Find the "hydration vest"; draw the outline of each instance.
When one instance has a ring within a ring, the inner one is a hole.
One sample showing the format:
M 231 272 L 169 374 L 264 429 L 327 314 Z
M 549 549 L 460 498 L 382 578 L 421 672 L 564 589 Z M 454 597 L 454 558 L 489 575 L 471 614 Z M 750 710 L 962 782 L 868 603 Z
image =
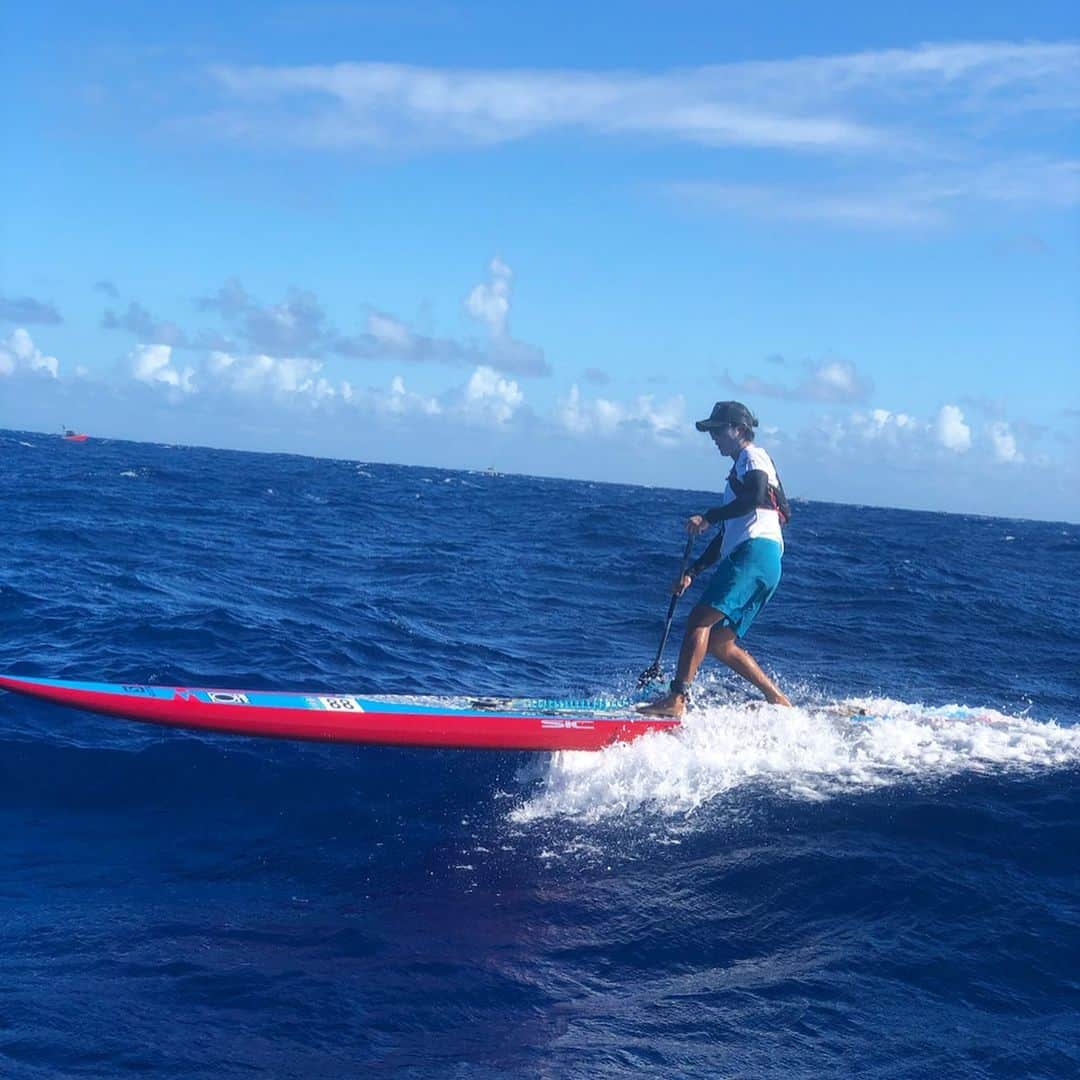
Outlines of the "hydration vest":
M 758 501 L 757 508 L 777 511 L 782 526 L 786 526 L 790 520 L 791 514 L 790 505 L 777 472 L 777 485 L 767 484 L 766 490 L 763 500 Z M 736 468 L 734 464 L 726 480 L 736 497 L 741 496 L 748 486 L 745 481 L 738 478 L 736 474 Z

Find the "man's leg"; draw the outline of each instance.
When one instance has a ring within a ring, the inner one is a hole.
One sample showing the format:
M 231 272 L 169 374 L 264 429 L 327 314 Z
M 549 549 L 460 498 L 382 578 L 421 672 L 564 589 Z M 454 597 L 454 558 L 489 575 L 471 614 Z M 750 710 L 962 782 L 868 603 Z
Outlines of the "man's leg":
M 725 617 L 723 613 L 708 605 L 699 604 L 691 611 L 681 648 L 677 671 L 672 690 L 662 698 L 639 710 L 646 715 L 680 716 L 684 713 L 686 705 L 686 694 L 677 688 L 688 686 L 693 679 L 710 646 L 710 635 L 716 623 Z
M 680 652 L 676 676 L 676 681 L 688 685 L 693 681 L 702 661 L 709 650 L 712 633 L 721 628 L 715 625 L 726 617 L 724 613 L 708 605 L 698 604 L 690 613 Z
M 709 633 L 708 646 L 709 651 L 739 675 L 748 680 L 762 692 L 769 703 L 790 706 L 790 701 L 762 670 L 752 656 L 745 650 L 737 645 L 735 632 L 728 626 L 714 626 Z

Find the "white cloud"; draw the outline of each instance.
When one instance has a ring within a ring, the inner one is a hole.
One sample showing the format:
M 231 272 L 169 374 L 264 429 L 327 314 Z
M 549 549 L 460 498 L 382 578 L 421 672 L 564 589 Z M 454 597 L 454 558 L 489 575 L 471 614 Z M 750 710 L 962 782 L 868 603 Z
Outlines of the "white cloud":
M 409 351 L 414 347 L 415 337 L 405 324 L 388 315 L 377 312 L 373 312 L 368 315 L 367 326 L 367 331 L 377 343 L 395 351 Z
M 630 404 L 619 403 L 606 398 L 584 399 L 575 383 L 566 397 L 558 402 L 555 416 L 556 422 L 567 430 L 581 436 L 597 435 L 607 437 L 626 427 L 643 430 L 660 443 L 673 443 L 687 436 L 688 424 L 684 415 L 685 401 L 680 395 L 658 404 L 651 395 L 640 395 Z
M 384 391 L 372 389 L 369 393 L 367 401 L 376 412 L 398 416 L 415 415 L 434 416 L 440 414 L 443 410 L 437 399 L 409 391 L 406 387 L 404 378 L 400 375 L 395 375 L 392 379 L 388 390 Z
M 238 356 L 218 351 L 210 354 L 206 371 L 220 384 L 243 396 L 271 396 L 295 400 L 301 399 L 315 403 L 337 397 L 341 390 L 320 374 L 324 365 L 318 360 L 294 357 L 277 357 L 261 354 Z
M 496 255 L 489 264 L 490 280 L 475 286 L 465 298 L 465 307 L 468 313 L 487 327 L 490 340 L 487 366 L 512 374 L 531 375 L 545 375 L 551 372 L 541 349 L 514 339 L 509 329 L 512 269 Z
M 510 292 L 512 272 L 506 264 L 496 256 L 490 262 L 491 278 L 489 282 L 476 285 L 467 296 L 465 302 L 466 308 L 473 317 L 485 323 L 494 337 L 505 336 L 510 304 Z
M 958 406 L 951 404 L 946 404 L 941 407 L 934 425 L 934 432 L 940 444 L 947 449 L 959 453 L 965 453 L 971 446 L 972 439 L 970 427 L 965 423 L 963 414 Z
M 970 197 L 1000 203 L 1033 203 L 1056 207 L 1071 207 L 1080 203 L 1080 160 L 1051 160 L 1029 156 L 1013 161 L 1004 161 L 989 165 L 979 171 L 955 177 L 953 196 L 961 200 Z
M 464 389 L 460 408 L 466 415 L 492 421 L 499 425 L 504 425 L 509 421 L 524 400 L 524 395 L 516 381 L 504 378 L 491 367 L 480 366 L 473 373 Z
M 933 196 L 894 190 L 846 191 L 833 193 L 763 185 L 735 185 L 724 183 L 695 182 L 672 184 L 669 189 L 676 198 L 709 210 L 760 218 L 800 222 L 822 222 L 851 227 L 878 227 L 887 228 L 940 225 L 948 218 Z
M 953 404 L 942 405 L 932 422 L 924 421 L 905 413 L 878 408 L 866 413 L 854 412 L 846 423 L 840 420 L 838 429 L 844 438 L 854 438 L 865 444 L 875 444 L 908 451 L 930 436 L 946 451 L 959 454 L 981 447 L 980 459 L 1001 463 L 1022 463 L 1026 458 L 1019 448 L 1010 423 L 1004 420 L 995 420 L 983 428 L 977 441 L 961 409 Z
M 825 362 L 816 369 L 814 375 L 816 384 L 826 392 L 838 395 L 843 398 L 849 398 L 856 394 L 863 392 L 859 384 L 853 363 L 833 360 Z
M 860 375 L 854 362 L 838 359 L 803 363 L 804 375 L 797 385 L 791 386 L 769 382 L 753 375 L 735 381 L 726 371 L 721 380 L 730 390 L 749 395 L 758 395 L 787 400 L 829 402 L 852 402 L 865 400 L 874 388 L 870 378 Z
M 906 413 L 896 412 L 881 408 L 875 408 L 867 413 L 857 412 L 850 417 L 850 435 L 865 443 L 876 443 L 899 449 L 908 447 L 917 440 L 925 436 L 928 425 Z
M 872 147 L 886 140 L 874 129 L 829 113 L 806 115 L 785 102 L 764 107 L 754 101 L 753 86 L 738 78 L 738 65 L 662 75 L 522 70 L 495 71 L 439 69 L 376 63 L 345 63 L 329 66 L 290 67 L 218 67 L 211 72 L 232 104 L 204 120 L 221 138 L 245 140 L 287 142 L 317 149 L 484 146 L 525 138 L 553 130 L 583 130 L 595 134 L 646 133 L 711 145 Z
M 644 134 L 711 146 L 734 145 L 809 150 L 879 151 L 882 147 L 911 145 L 897 120 L 897 102 L 904 108 L 903 128 L 909 128 L 915 106 L 941 123 L 997 122 L 1020 111 L 1076 109 L 1080 95 L 1080 44 L 976 42 L 922 45 L 912 48 L 774 61 L 735 63 L 652 74 L 638 72 L 444 69 L 380 63 L 348 63 L 294 67 L 219 66 L 210 72 L 227 100 L 225 107 L 202 121 L 221 137 L 331 149 L 355 147 L 419 148 L 485 146 L 559 130 L 601 135 Z
M 485 365 L 478 366 L 465 384 L 446 393 L 444 400 L 410 390 L 401 374 L 394 375 L 387 386 L 357 390 L 349 380 L 335 382 L 325 375 L 323 362 L 309 358 L 275 357 L 263 354 L 240 355 L 218 351 L 210 352 L 200 369 L 177 369 L 172 362 L 172 348 L 166 345 L 140 346 L 131 353 L 129 365 L 132 375 L 141 382 L 190 393 L 228 394 L 250 402 L 305 405 L 315 408 L 340 402 L 371 414 L 399 418 L 447 415 L 501 425 L 508 423 L 525 399 L 519 384 Z
M 939 460 L 967 454 L 973 464 L 986 465 L 1024 462 L 1028 459 L 1020 449 L 1013 429 L 1016 425 L 1002 419 L 994 420 L 976 432 L 956 404 L 945 404 L 928 420 L 903 412 L 879 408 L 854 412 L 845 417 L 832 415 L 819 418 L 814 427 L 794 436 L 794 441 L 812 448 L 811 453 L 822 451 L 837 457 L 849 456 L 853 448 L 868 455 L 866 460 L 898 461 L 913 454 L 922 458 L 936 450 Z
M 0 375 L 12 375 L 21 370 L 47 373 L 51 378 L 59 378 L 59 363 L 56 357 L 45 355 L 35 346 L 29 333 L 23 328 L 17 328 L 6 339 L 0 342 Z
M 309 358 L 277 357 L 262 354 L 238 355 L 217 350 L 210 352 L 200 366 L 177 366 L 173 360 L 173 349 L 168 344 L 138 345 L 128 356 L 128 370 L 135 379 L 148 385 L 165 387 L 185 394 L 225 392 L 249 399 L 272 398 L 284 401 L 302 401 L 315 405 L 344 395 L 346 384 L 337 386 L 321 374 L 323 363 Z
M 946 168 L 902 176 L 884 183 L 827 190 L 806 188 L 702 182 L 671 184 L 668 189 L 676 198 L 719 212 L 745 214 L 761 218 L 803 222 L 821 222 L 853 227 L 897 228 L 942 225 L 972 204 L 1021 204 L 1061 208 L 1080 205 L 1080 161 L 1030 157 Z
M 989 424 L 988 433 L 993 449 L 995 461 L 1003 463 L 1010 462 L 1019 463 L 1024 462 L 1024 455 L 1019 449 L 1008 422 L 1004 421 L 996 421 Z
M 342 355 L 362 359 L 390 360 L 417 364 L 434 363 L 461 366 L 484 366 L 510 375 L 533 376 L 549 375 L 551 371 L 541 348 L 513 339 L 509 326 L 512 272 L 509 266 L 496 256 L 490 263 L 490 279 L 474 286 L 463 300 L 466 312 L 485 327 L 488 341 L 459 341 L 449 338 L 439 338 L 417 333 L 404 322 L 385 312 L 373 311 L 368 315 L 365 332 L 361 335 L 337 337 L 332 347 Z
M 149 385 L 162 384 L 185 393 L 196 393 L 198 388 L 194 381 L 195 371 L 191 366 L 186 366 L 182 369 L 174 365 L 171 360 L 172 346 L 164 344 L 138 345 L 129 353 L 128 364 L 130 371 L 134 378 Z
M 559 423 L 568 430 L 577 434 L 585 434 L 595 430 L 605 433 L 614 430 L 618 423 L 617 415 L 613 415 L 608 402 L 598 399 L 605 407 L 598 412 L 595 401 L 591 406 L 583 400 L 578 386 L 574 384 L 571 388 L 567 397 L 559 401 L 556 415 Z

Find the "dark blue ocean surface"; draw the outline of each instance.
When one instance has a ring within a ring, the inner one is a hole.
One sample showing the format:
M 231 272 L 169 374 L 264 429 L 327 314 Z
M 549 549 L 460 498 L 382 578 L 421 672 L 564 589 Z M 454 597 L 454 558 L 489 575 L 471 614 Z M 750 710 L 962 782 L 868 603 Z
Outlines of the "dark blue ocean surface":
M 784 583 L 746 642 L 799 708 L 747 710 L 748 691 L 713 665 L 704 671 L 698 707 L 681 730 L 596 754 L 547 755 L 383 749 L 210 736 L 145 727 L 0 694 L 0 1076 L 347 1077 L 657 1076 L 1066 1077 L 1080 1072 L 1080 633 L 1080 526 L 802 503 L 789 530 Z M 681 519 L 710 502 L 699 493 L 103 441 L 72 444 L 37 434 L 0 432 L 0 672 L 97 680 L 347 692 L 572 696 L 625 694 L 653 657 L 682 543 Z M 860 701 L 876 718 L 846 719 L 828 705 Z

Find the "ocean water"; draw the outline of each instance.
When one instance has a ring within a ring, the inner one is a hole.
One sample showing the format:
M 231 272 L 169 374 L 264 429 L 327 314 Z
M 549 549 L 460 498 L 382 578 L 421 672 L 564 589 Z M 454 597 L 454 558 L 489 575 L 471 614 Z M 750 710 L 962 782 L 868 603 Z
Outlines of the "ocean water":
M 803 502 L 789 530 L 784 583 L 746 642 L 798 707 L 749 709 L 750 690 L 715 665 L 704 668 L 696 709 L 682 729 L 595 754 L 542 755 L 329 746 L 165 731 L 0 694 L 0 1071 L 3 1077 L 437 1077 L 988 1077 L 1065 1077 L 1080 1074 L 1080 526 Z M 0 432 L 0 672 L 96 680 L 348 692 L 554 696 L 625 695 L 654 655 L 689 513 L 710 504 L 702 493 L 95 440 L 79 445 L 32 433 Z M 862 704 L 871 719 L 839 716 L 836 703 Z

